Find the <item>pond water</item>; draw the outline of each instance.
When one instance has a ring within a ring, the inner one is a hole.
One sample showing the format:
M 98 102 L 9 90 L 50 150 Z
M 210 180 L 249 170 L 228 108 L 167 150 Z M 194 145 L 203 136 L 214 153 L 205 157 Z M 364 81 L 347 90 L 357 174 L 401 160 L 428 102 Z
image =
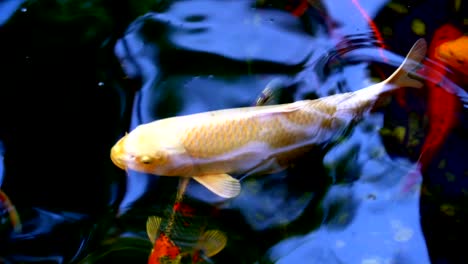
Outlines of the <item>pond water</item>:
M 0 68 L 2 75 L 0 97 L 0 263 L 352 263 L 361 264 L 418 263 L 464 263 L 466 256 L 460 248 L 466 241 L 466 210 L 468 187 L 466 106 L 468 99 L 465 89 L 468 79 L 463 67 L 468 47 L 454 44 L 453 59 L 440 60 L 438 47 L 444 42 L 460 38 L 467 32 L 468 10 L 466 3 L 459 0 L 394 1 L 382 0 L 290 0 L 78 1 L 70 0 L 14 1 L 0 3 Z M 194 180 L 190 180 L 181 200 L 176 197 L 181 179 L 119 169 L 110 159 L 110 150 L 119 139 L 140 125 L 164 118 L 221 109 L 253 106 L 267 86 L 274 89 L 270 104 L 288 103 L 360 90 L 385 79 L 399 66 L 414 43 L 421 38 L 425 39 L 429 48 L 422 68 L 411 74 L 425 85 L 420 89 L 405 87 L 385 96 L 382 106 L 337 134 L 336 138 L 304 154 L 283 171 L 267 174 L 232 175 L 240 180 L 242 188 L 238 196 L 228 200 L 216 195 Z M 153 220 L 153 226 L 147 225 L 148 217 Z

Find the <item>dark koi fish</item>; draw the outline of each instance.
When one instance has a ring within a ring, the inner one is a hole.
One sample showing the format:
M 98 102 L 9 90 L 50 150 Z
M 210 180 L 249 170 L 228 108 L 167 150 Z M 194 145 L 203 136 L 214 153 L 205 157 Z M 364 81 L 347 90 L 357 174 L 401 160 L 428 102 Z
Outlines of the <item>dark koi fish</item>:
M 148 260 L 148 264 L 177 264 L 190 258 L 191 263 L 203 263 L 206 257 L 211 257 L 219 253 L 227 245 L 227 239 L 224 233 L 218 230 L 205 230 L 206 224 L 206 220 L 196 216 L 196 210 L 187 204 L 182 202 L 183 195 L 189 180 L 188 178 L 181 178 L 181 182 L 174 205 L 167 220 L 157 216 L 150 216 L 147 221 L 147 233 L 150 240 L 154 245 L 153 249 Z

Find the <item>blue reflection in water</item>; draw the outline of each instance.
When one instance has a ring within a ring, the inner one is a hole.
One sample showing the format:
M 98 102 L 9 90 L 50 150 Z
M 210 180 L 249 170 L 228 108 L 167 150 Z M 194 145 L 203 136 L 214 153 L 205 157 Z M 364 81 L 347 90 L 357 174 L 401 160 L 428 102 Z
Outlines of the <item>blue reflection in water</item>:
M 325 166 L 329 168 L 331 174 L 338 178 L 348 171 L 339 171 L 338 167 L 346 163 L 359 167 L 356 173 L 361 176 L 351 184 L 342 184 L 333 186 L 328 192 L 324 200 L 324 206 L 330 208 L 337 201 L 346 201 L 339 206 L 344 207 L 317 230 L 305 236 L 292 238 L 281 242 L 270 250 L 270 257 L 280 263 L 292 263 L 301 259 L 313 259 L 320 263 L 430 263 L 427 254 L 419 223 L 418 201 L 419 187 L 408 193 L 402 193 L 402 185 L 405 181 L 405 177 L 415 166 L 405 159 L 392 160 L 385 152 L 377 132 L 383 123 L 381 114 L 375 114 L 357 126 L 347 140 L 333 148 L 327 154 L 324 159 Z M 357 145 L 360 151 L 353 151 Z
M 4 24 L 17 10 L 18 8 L 26 0 L 5 0 L 0 2 L 0 25 Z M 21 9 L 21 12 L 27 12 L 27 9 L 23 8 L 25 9 Z

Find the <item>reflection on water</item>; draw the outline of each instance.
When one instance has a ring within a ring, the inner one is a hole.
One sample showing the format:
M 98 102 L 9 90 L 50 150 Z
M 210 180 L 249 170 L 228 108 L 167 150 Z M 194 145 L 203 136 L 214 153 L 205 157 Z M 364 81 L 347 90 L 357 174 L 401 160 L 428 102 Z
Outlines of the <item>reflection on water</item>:
M 451 23 L 462 31 L 467 7 L 460 1 L 431 0 L 426 2 L 345 0 L 320 2 L 296 0 L 276 1 L 211 1 L 207 0 L 118 2 L 109 5 L 104 1 L 8 1 L 18 6 L 11 16 L 5 10 L 0 35 L 1 68 L 4 76 L 0 98 L 0 138 L 5 159 L 0 166 L 0 186 L 18 210 L 22 224 L 22 232 L 14 232 L 7 213 L 0 214 L 0 262 L 79 263 L 147 263 L 153 246 L 147 236 L 146 223 L 148 216 L 157 216 L 170 223 L 171 210 L 184 215 L 177 225 L 180 236 L 170 235 L 175 250 L 198 248 L 204 232 L 195 232 L 198 219 L 209 219 L 208 226 L 227 234 L 227 247 L 207 258 L 210 248 L 176 258 L 182 263 L 297 263 L 304 259 L 314 263 L 431 263 L 454 263 L 463 258 L 463 252 L 442 250 L 444 242 L 452 248 L 463 243 L 466 187 L 466 169 L 463 152 L 466 141 L 465 107 L 457 115 L 457 121 L 421 175 L 417 169 L 417 162 L 432 120 L 443 122 L 424 113 L 432 104 L 426 90 L 397 92 L 386 105 L 347 130 L 335 141 L 305 155 L 286 171 L 265 175 L 250 175 L 242 178 L 242 193 L 234 199 L 224 199 L 208 191 L 200 184 L 190 180 L 184 200 L 194 211 L 176 211 L 174 204 L 179 180 L 130 171 L 126 173 L 113 165 L 109 157 L 110 148 L 123 135 L 141 124 L 168 117 L 212 110 L 253 105 L 265 87 L 273 84 L 282 91 L 270 103 L 284 103 L 358 90 L 384 79 L 395 70 L 413 43 L 422 36 L 431 45 L 433 33 L 444 23 Z M 455 70 L 430 64 L 414 75 L 418 78 L 452 91 L 466 102 L 465 79 Z

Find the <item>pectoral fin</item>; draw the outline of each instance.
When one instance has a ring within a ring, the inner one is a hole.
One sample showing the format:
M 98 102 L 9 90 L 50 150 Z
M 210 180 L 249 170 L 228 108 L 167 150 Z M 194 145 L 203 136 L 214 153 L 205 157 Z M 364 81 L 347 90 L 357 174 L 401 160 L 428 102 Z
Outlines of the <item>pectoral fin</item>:
M 215 174 L 211 175 L 196 176 L 192 178 L 201 184 L 211 191 L 220 196 L 224 198 L 232 198 L 236 196 L 240 193 L 241 188 L 239 180 L 236 179 L 227 174 Z
M 160 227 L 161 223 L 161 218 L 157 216 L 151 216 L 147 218 L 146 226 L 147 234 L 150 241 L 154 244 L 159 232 Z
M 215 255 L 221 251 L 226 245 L 227 243 L 227 239 L 226 235 L 222 232 L 218 230 L 207 230 L 203 235 L 200 242 L 201 247 L 207 257 L 211 257 Z

